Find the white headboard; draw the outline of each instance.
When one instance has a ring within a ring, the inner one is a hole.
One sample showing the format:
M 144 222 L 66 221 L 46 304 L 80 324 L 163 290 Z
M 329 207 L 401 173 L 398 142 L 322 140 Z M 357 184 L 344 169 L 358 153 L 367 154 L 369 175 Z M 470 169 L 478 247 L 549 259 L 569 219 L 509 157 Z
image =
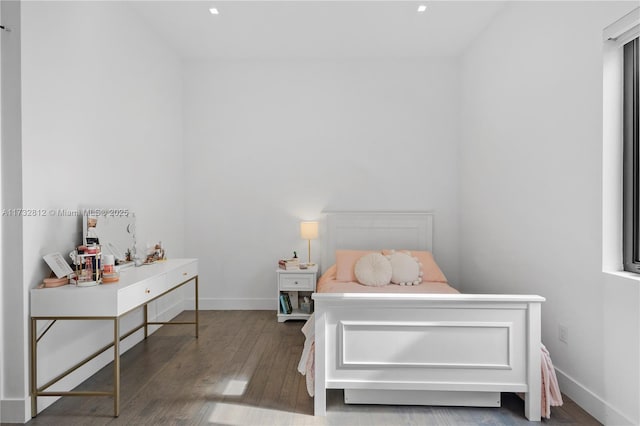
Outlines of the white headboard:
M 428 212 L 366 212 L 362 211 L 342 212 L 330 212 L 325 212 L 325 231 L 322 258 L 322 270 L 325 270 L 335 263 L 335 250 L 340 249 L 360 249 L 364 250 L 393 249 L 426 250 L 433 251 L 433 214 Z

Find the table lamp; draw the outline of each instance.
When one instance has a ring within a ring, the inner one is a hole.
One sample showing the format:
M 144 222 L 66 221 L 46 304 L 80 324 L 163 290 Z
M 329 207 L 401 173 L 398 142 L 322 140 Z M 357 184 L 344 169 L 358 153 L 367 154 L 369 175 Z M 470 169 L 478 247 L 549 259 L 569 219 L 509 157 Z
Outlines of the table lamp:
M 318 238 L 318 221 L 305 221 L 300 223 L 300 234 L 302 239 L 308 240 L 308 262 L 307 264 L 311 266 L 316 265 L 313 263 L 311 263 L 311 259 L 310 255 L 311 251 L 311 240 Z

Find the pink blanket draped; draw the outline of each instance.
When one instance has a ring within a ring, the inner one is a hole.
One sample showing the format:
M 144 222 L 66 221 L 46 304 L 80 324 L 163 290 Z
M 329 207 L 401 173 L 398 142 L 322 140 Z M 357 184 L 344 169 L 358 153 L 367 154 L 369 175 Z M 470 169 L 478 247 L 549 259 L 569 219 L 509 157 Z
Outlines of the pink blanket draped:
M 549 419 L 551 415 L 551 406 L 561 406 L 563 402 L 557 379 L 550 355 L 546 347 L 541 342 L 541 371 L 542 389 L 541 406 L 542 417 Z

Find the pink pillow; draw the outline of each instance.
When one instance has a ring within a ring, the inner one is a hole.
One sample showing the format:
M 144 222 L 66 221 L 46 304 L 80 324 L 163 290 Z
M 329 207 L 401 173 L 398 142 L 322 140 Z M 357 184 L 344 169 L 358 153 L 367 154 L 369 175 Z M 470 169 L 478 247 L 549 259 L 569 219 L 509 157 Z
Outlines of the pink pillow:
M 422 282 L 438 282 L 447 283 L 447 279 L 435 261 L 431 252 L 427 251 L 407 250 L 396 250 L 399 251 L 409 253 L 418 259 L 418 261 L 421 265 L 421 269 L 423 273 L 422 278 Z M 383 250 L 383 254 L 387 255 L 391 254 L 392 250 Z
M 370 253 L 379 253 L 379 251 L 367 250 L 336 250 L 335 256 L 336 262 L 336 281 L 345 282 L 357 282 L 354 270 L 356 262 L 363 256 Z
M 326 271 L 322 274 L 318 280 L 317 287 L 319 287 L 327 281 L 335 281 L 336 279 L 336 265 L 334 264 Z

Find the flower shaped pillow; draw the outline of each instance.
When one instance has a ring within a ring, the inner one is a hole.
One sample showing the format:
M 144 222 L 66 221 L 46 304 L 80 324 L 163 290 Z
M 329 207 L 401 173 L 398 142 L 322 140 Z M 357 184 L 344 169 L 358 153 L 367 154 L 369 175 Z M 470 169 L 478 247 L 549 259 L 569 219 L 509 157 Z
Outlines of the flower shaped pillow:
M 386 256 L 390 263 L 392 271 L 391 280 L 392 283 L 402 285 L 417 285 L 421 283 L 423 273 L 421 270 L 421 266 L 417 259 L 406 252 L 399 252 L 393 251 L 388 255 Z
M 371 253 L 363 256 L 356 262 L 354 270 L 358 282 L 364 285 L 373 286 L 382 286 L 390 283 L 392 276 L 392 267 L 389 259 L 380 253 Z

